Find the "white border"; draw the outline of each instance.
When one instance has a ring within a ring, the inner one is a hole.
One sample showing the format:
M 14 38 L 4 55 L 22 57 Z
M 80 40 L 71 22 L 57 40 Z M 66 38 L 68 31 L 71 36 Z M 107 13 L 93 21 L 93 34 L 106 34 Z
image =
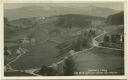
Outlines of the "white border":
M 3 25 L 3 4 L 1 0 L 0 2 L 0 13 L 1 11 L 0 16 L 0 56 L 1 58 L 0 65 L 1 63 L 0 68 L 1 66 L 0 70 L 1 76 L 0 74 L 1 79 L 3 75 L 2 76 L 3 71 L 4 70 L 2 70 L 4 66 L 2 60 L 4 60 L 3 57 L 4 59 L 3 55 L 4 57 L 3 52 L 4 49 L 3 48 L 4 43 L 2 42 L 4 42 L 3 38 L 4 40 L 3 34 L 4 34 L 3 30 L 4 32 L 3 28 L 4 30 Z
M 128 25 L 127 22 L 127 15 L 128 11 L 127 13 L 128 10 L 126 10 L 128 6 L 127 3 L 127 1 L 125 0 L 34 0 L 36 1 L 32 0 L 5 0 L 1 2 L 0 5 L 0 26 L 1 24 L 0 29 L 1 27 L 0 32 L 1 32 L 0 37 L 0 45 L 1 43 L 0 47 L 1 51 L 0 53 L 3 53 L 1 54 L 0 55 L 1 57 L 2 55 L 1 65 L 2 65 L 0 69 L 2 70 L 0 70 L 2 73 L 1 78 L 4 79 L 128 79 L 128 65 L 126 65 L 127 62 L 128 64 L 128 58 L 127 60 L 128 55 L 127 50 L 128 50 L 128 46 L 127 44 L 128 40 L 127 35 L 128 37 L 127 33 L 128 29 L 126 26 Z M 3 59 L 4 61 L 3 57 L 4 59 L 3 52 L 3 46 L 1 45 L 5 45 L 3 43 L 3 3 L 84 3 L 82 2 L 86 3 L 90 3 L 92 2 L 101 3 L 105 1 L 106 2 L 124 2 L 124 10 L 125 18 L 124 16 L 125 20 L 124 24 L 125 28 L 124 30 L 125 36 L 125 58 L 124 56 L 125 61 L 125 75 L 123 76 L 106 76 L 108 75 L 104 76 L 44 76 L 38 77 L 40 76 L 28 77 L 19 77 L 21 76 L 17 77 L 4 77 L 4 66 L 3 61 L 4 63 Z
M 122 2 L 127 0 L 1 0 L 5 3 L 6 3 L 10 2 L 8 3 L 12 2 L 10 3 L 15 2 L 22 2 L 20 3 L 24 2 L 27 3 L 25 2 L 33 3 L 44 2 L 42 3 L 47 2 L 56 2 L 54 3 L 59 2 L 105 2 L 103 1 L 108 2 L 119 2 L 117 1 Z

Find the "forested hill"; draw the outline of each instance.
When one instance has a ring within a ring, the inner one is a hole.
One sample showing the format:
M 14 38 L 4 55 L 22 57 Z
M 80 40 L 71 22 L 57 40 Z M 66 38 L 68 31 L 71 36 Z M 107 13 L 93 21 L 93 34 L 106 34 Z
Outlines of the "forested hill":
M 8 37 L 17 31 L 18 28 L 15 26 L 11 25 L 10 20 L 9 22 L 7 18 L 4 18 L 4 33 L 5 37 L 4 35 L 5 38 Z
M 93 6 L 87 6 L 84 4 L 80 4 L 80 7 L 78 4 L 74 4 L 73 2 L 73 5 L 67 4 L 60 4 L 62 5 L 54 4 L 48 4 L 44 3 L 46 4 L 40 4 L 40 6 L 31 6 L 19 8 L 13 9 L 4 9 L 4 14 L 5 12 L 4 16 L 7 17 L 8 17 L 9 20 L 13 20 L 23 18 L 28 18 L 36 16 L 47 17 L 49 17 L 57 15 L 73 14 L 78 14 L 87 15 L 101 17 L 107 17 L 109 15 L 120 12 L 117 10 L 112 9 L 108 8 L 99 7 Z
M 45 38 L 49 38 L 55 40 L 60 43 L 61 43 L 62 41 L 62 45 L 60 44 L 59 44 L 57 48 L 59 47 L 60 51 L 60 53 L 64 53 L 67 52 L 72 49 L 78 51 L 82 49 L 83 48 L 89 48 L 91 45 L 91 40 L 93 36 L 95 36 L 96 33 L 94 33 L 94 31 L 87 31 L 91 28 L 92 20 L 93 22 L 97 21 L 101 21 L 105 20 L 105 18 L 92 16 L 77 14 L 68 14 L 64 15 L 61 15 L 49 17 L 38 17 L 26 18 L 22 18 L 10 21 L 9 22 L 6 18 L 5 21 L 5 25 L 9 23 L 12 26 L 5 26 L 5 31 L 7 38 L 10 33 L 9 34 L 8 30 L 18 29 L 13 31 L 18 31 L 16 32 L 11 32 L 15 34 L 14 36 L 24 35 L 28 36 L 26 35 L 32 34 L 35 39 L 39 41 L 43 41 Z M 63 46 L 64 44 L 65 46 L 60 49 L 60 45 L 61 46 Z M 64 52 L 63 50 L 64 48 Z M 66 52 L 65 50 L 66 48 Z M 15 27 L 17 28 L 14 28 Z M 18 33 L 20 34 L 17 34 Z
M 67 14 L 65 15 L 61 15 L 57 16 L 58 18 L 58 20 L 56 26 L 67 27 L 69 28 L 74 27 L 87 27 L 85 26 L 90 25 L 92 20 L 101 20 L 101 21 L 106 19 L 102 17 L 89 16 L 87 15 L 73 14 Z
M 106 19 L 102 17 L 89 16 L 87 15 L 73 14 L 68 14 L 64 15 L 60 15 L 49 17 L 45 17 L 45 20 L 44 17 L 38 17 L 26 18 L 22 18 L 10 21 L 10 22 L 12 25 L 17 27 L 18 28 L 29 28 L 39 26 L 46 27 L 46 25 L 48 29 L 48 27 L 52 28 L 55 27 L 64 28 L 79 27 L 85 27 L 89 25 L 90 25 L 91 21 L 94 20 L 100 20 L 102 21 Z
M 119 13 L 118 13 L 108 16 L 107 21 L 107 23 L 109 23 L 113 25 L 123 25 L 124 23 L 124 12 L 123 11 Z
M 16 36 L 16 30 L 18 34 L 19 33 L 23 33 L 27 35 L 27 33 L 32 33 L 36 35 L 36 36 L 38 35 L 39 37 L 43 35 L 41 34 L 45 34 L 47 36 L 49 33 L 49 35 L 54 34 L 60 34 L 60 31 L 63 35 L 63 32 L 66 36 L 65 32 L 69 31 L 69 33 L 67 33 L 67 36 L 70 36 L 70 34 L 75 34 L 75 32 L 80 31 L 84 28 L 85 30 L 89 29 L 92 21 L 103 21 L 106 19 L 102 17 L 89 16 L 87 15 L 75 14 L 66 14 L 64 15 L 60 15 L 48 17 L 36 17 L 26 18 L 22 18 L 14 20 L 8 21 L 7 17 L 6 19 L 5 17 L 5 32 L 6 36 L 12 35 L 9 33 L 14 33 Z M 10 23 L 9 24 L 9 25 L 6 24 Z M 48 34 L 46 34 L 47 32 Z M 61 34 L 60 36 L 62 36 Z

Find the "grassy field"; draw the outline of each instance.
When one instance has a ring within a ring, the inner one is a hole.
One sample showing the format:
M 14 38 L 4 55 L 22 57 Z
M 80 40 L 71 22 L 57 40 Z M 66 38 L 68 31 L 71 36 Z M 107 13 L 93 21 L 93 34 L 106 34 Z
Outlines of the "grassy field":
M 124 56 L 123 58 L 124 52 L 122 51 L 118 51 L 109 49 L 97 48 L 96 47 L 94 48 L 88 52 L 82 53 L 84 54 L 78 54 L 80 55 L 76 56 L 74 60 L 75 60 L 77 69 L 78 69 L 78 71 L 87 73 L 88 72 L 91 74 L 91 71 L 88 70 L 95 70 L 93 71 L 92 72 L 98 72 L 98 70 L 105 69 L 103 70 L 107 70 L 107 74 L 114 74 L 112 75 L 116 74 L 115 75 L 119 74 L 120 75 L 121 73 L 121 76 L 124 72 Z M 96 73 L 94 74 L 98 74 L 100 73 Z
M 46 65 L 46 66 L 50 65 L 54 62 L 56 62 L 65 56 L 69 54 L 64 54 L 58 58 L 57 55 L 60 54 L 59 50 L 55 47 L 57 44 L 57 43 L 50 41 L 47 40 L 55 40 L 60 43 L 66 41 L 64 40 L 68 40 L 73 39 L 74 35 L 77 36 L 78 32 L 88 29 L 90 29 L 90 25 L 89 24 L 91 23 L 90 19 L 92 18 L 93 20 L 93 17 L 88 17 L 90 16 L 85 17 L 82 15 L 62 15 L 64 16 L 53 17 L 42 20 L 41 21 L 37 19 L 38 20 L 32 19 L 34 22 L 35 20 L 35 24 L 31 24 L 31 21 L 29 22 L 31 19 L 25 19 L 25 21 L 19 20 L 18 23 L 17 22 L 16 20 L 15 24 L 19 25 L 20 22 L 22 24 L 28 20 L 27 24 L 22 26 L 23 27 L 31 26 L 32 27 L 25 28 L 16 33 L 14 37 L 14 35 L 9 38 L 11 38 L 17 40 L 26 37 L 31 34 L 34 39 L 35 37 L 36 43 L 34 46 L 29 46 L 29 52 L 21 56 L 21 57 L 11 64 L 11 65 L 13 69 L 22 70 L 37 68 L 43 66 L 41 65 Z M 123 60 L 123 52 L 101 48 L 94 48 L 90 51 L 82 54 L 77 55 L 74 60 L 75 60 L 78 71 L 82 71 L 88 72 L 88 69 L 107 69 L 108 72 L 118 72 L 118 74 L 123 74 Z M 96 35 L 101 34 L 101 33 L 104 29 L 108 31 L 114 27 L 107 27 L 107 29 L 104 28 L 102 23 L 104 23 L 101 20 L 99 24 L 96 19 L 95 26 L 99 26 L 101 27 L 97 27 Z M 23 74 L 24 75 L 25 75 L 24 73 L 17 72 L 12 72 L 12 74 L 16 76 L 17 74 L 18 73 L 19 76 Z M 96 40 L 101 41 L 103 40 L 103 36 Z M 8 74 L 6 75 L 12 75 L 8 71 Z M 9 62 L 10 60 L 5 61 L 5 63 Z M 96 18 L 97 17 L 94 17 L 94 21 Z M 16 56 L 12 55 L 12 56 L 16 57 L 17 55 Z M 7 57 L 8 60 L 10 58 L 8 57 Z M 6 59 L 6 55 L 5 58 Z
M 4 63 L 5 65 L 9 62 L 16 58 L 18 55 L 16 52 L 17 46 L 13 47 L 10 47 L 9 51 L 10 49 L 12 54 L 10 55 L 5 55 L 4 58 Z
M 56 56 L 58 54 L 58 50 L 55 48 L 55 44 L 50 42 L 44 42 L 46 43 L 41 43 L 36 45 L 32 47 L 30 52 L 28 53 L 27 53 L 21 57 L 19 58 L 21 59 L 19 59 L 15 62 L 10 65 L 15 69 L 23 70 L 24 69 L 37 68 L 41 66 L 42 65 L 49 65 L 53 62 L 55 62 L 58 60 L 53 57 Z

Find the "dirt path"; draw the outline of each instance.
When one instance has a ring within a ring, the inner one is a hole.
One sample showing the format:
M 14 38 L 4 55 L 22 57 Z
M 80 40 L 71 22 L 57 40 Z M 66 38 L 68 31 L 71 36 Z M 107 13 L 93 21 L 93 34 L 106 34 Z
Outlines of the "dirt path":
M 63 59 L 58 62 L 54 63 L 58 65 L 59 64 L 63 63 L 65 59 L 66 60 L 68 57 L 73 56 L 79 53 L 79 54 L 90 50 L 94 48 L 94 47 L 98 45 L 96 45 L 97 43 L 96 39 L 101 36 L 107 33 L 108 32 L 103 31 L 105 32 L 101 34 L 95 37 L 94 37 L 92 41 L 93 41 L 93 46 L 91 48 L 85 49 L 82 51 L 80 51 L 73 53 L 69 56 L 67 56 Z
M 68 57 L 73 56 L 79 53 L 80 54 L 80 53 L 83 53 L 88 51 L 94 48 L 94 47 L 101 47 L 101 48 L 114 49 L 114 50 L 121 50 L 121 49 L 116 49 L 116 48 L 102 47 L 102 46 L 99 46 L 99 42 L 98 41 L 96 41 L 96 39 L 105 34 L 108 32 L 105 31 L 101 34 L 93 38 L 92 43 L 93 43 L 93 46 L 91 48 L 85 49 L 82 51 L 75 52 L 70 55 L 63 58 L 63 59 L 53 64 L 55 64 L 57 65 L 63 63 L 65 59 L 66 60 Z M 29 73 L 29 74 L 36 75 L 36 76 L 40 76 L 40 75 L 34 73 L 36 71 L 40 70 L 40 68 L 37 68 L 37 69 L 29 69 L 29 70 L 24 70 L 25 73 Z M 24 53 L 24 54 L 21 54 L 18 56 L 15 59 L 9 62 L 9 63 L 6 65 L 5 68 L 6 66 L 9 66 L 9 67 L 12 71 L 18 71 L 18 70 L 15 70 L 11 68 L 11 66 L 9 65 L 17 60 L 23 55 L 26 54 Z M 42 42 L 44 43 L 49 40 L 47 39 L 45 41 Z M 51 67 L 52 65 L 48 66 Z M 19 70 L 19 71 L 21 71 Z
M 114 48 L 112 48 L 100 46 L 99 45 L 100 42 L 96 41 L 96 39 L 105 34 L 108 34 L 106 33 L 108 32 L 104 31 L 105 32 L 97 36 L 92 40 L 93 42 L 93 46 L 103 48 L 110 49 L 124 51 L 122 49 Z
M 83 50 L 84 51 L 78 52 L 78 54 L 83 53 L 85 54 L 77 55 L 78 56 L 74 57 L 74 61 L 75 60 L 77 64 L 76 63 L 78 70 L 80 70 L 82 72 L 86 71 L 84 72 L 86 73 L 87 71 L 87 74 L 89 69 L 91 70 L 96 69 L 96 70 L 100 69 L 104 68 L 102 69 L 107 68 L 105 69 L 109 71 L 110 70 L 114 72 L 114 70 L 115 72 L 117 67 L 118 68 L 123 67 L 119 65 L 121 64 L 122 66 L 123 62 L 123 59 L 119 56 L 115 57 L 115 55 L 110 55 L 112 56 L 105 54 L 97 54 L 99 55 L 94 54 L 95 52 L 93 53 L 89 51 L 95 48 L 93 47 L 102 48 L 116 50 L 123 51 L 123 50 L 115 48 L 104 47 L 100 46 L 99 45 L 100 42 L 99 42 L 95 40 L 103 35 L 107 34 L 107 32 L 103 31 L 105 32 L 101 34 L 95 37 L 94 37 L 92 41 L 93 45 L 91 48 Z M 118 70 L 116 71 L 119 71 L 120 73 L 121 69 L 120 71 Z M 118 63 L 115 62 L 117 61 Z M 110 63 L 113 62 L 115 63 Z
M 85 52 L 92 49 L 96 46 L 98 45 L 96 45 L 97 43 L 96 39 L 101 36 L 105 34 L 107 32 L 105 32 L 99 35 L 94 38 L 93 39 L 93 46 L 91 48 L 85 49 L 82 51 L 77 52 L 73 53 L 69 56 L 67 56 L 61 60 L 55 63 L 57 65 L 63 63 L 65 59 L 66 60 L 68 57 L 72 56 L 76 55 L 76 54 Z M 38 69 L 34 69 L 24 70 L 25 73 L 27 73 L 38 76 L 40 75 L 33 73 L 36 71 L 40 69 L 41 68 L 36 68 Z M 6 66 L 10 66 L 11 70 L 13 71 L 17 71 L 19 70 L 15 70 L 11 68 L 10 64 L 14 62 L 19 59 L 22 55 L 23 55 L 25 54 L 21 54 L 18 56 L 13 60 L 9 62 Z M 41 43 L 46 43 L 44 42 L 48 41 L 48 37 L 46 40 Z M 51 67 L 53 65 L 48 66 Z M 21 71 L 20 69 L 19 71 Z
M 9 67 L 9 69 L 14 71 L 14 70 L 11 66 L 10 64 L 14 62 L 20 58 L 21 56 L 25 54 L 24 52 L 24 54 L 20 54 L 14 59 L 7 64 L 6 64 L 5 68 Z M 7 70 L 6 68 L 5 70 Z
M 97 38 L 105 34 L 105 32 L 97 36 L 93 39 L 93 46 L 91 48 L 85 49 L 82 51 L 77 52 L 73 53 L 69 56 L 64 57 L 63 59 L 55 63 L 54 64 L 58 65 L 64 62 L 64 59 L 65 61 L 68 57 L 76 55 L 76 54 L 85 52 L 94 48 L 95 46 L 96 38 Z M 37 75 L 37 74 L 33 73 L 36 71 L 40 69 L 41 68 L 39 68 L 35 69 L 25 70 L 25 72 L 30 74 Z M 48 66 L 51 67 L 52 67 L 52 65 Z M 49 39 L 44 40 L 47 41 Z M 38 75 L 38 76 L 39 76 L 40 75 Z
M 11 64 L 16 61 L 22 56 L 25 54 L 26 54 L 26 52 L 21 54 L 20 54 L 15 58 L 4 66 L 6 72 L 8 72 L 7 69 L 11 70 L 12 71 L 17 71 L 21 72 L 30 73 L 30 74 L 38 76 L 38 74 L 37 74 L 33 73 L 36 71 L 34 70 L 39 70 L 37 69 L 26 70 L 22 71 L 24 70 L 16 70 L 11 67 Z M 49 37 L 42 42 L 43 43 L 44 43 L 48 41 Z

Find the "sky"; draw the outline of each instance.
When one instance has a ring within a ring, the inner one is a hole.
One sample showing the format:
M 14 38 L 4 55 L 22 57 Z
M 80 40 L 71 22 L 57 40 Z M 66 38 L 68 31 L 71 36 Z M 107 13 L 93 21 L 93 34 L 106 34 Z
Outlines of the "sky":
M 26 7 L 30 6 L 34 6 L 37 5 L 35 6 L 48 5 L 46 4 L 51 5 L 59 5 L 64 6 L 77 7 L 82 7 L 93 6 L 107 8 L 118 10 L 123 10 L 124 5 L 123 4 L 122 2 L 106 2 L 102 3 L 104 2 L 98 3 L 93 3 L 95 2 L 91 3 L 8 3 L 4 4 L 4 8 L 7 9 L 12 9 Z

